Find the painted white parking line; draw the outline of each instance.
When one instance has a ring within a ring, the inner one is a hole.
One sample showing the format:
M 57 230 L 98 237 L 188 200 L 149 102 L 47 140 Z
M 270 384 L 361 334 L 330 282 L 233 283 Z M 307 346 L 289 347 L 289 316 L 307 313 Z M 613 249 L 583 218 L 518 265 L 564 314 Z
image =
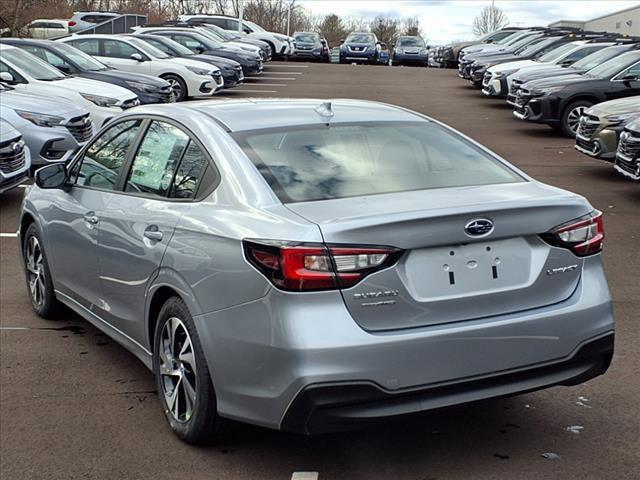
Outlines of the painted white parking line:
M 234 90 L 238 92 L 259 93 L 277 93 L 277 90 L 259 90 L 247 89 L 243 89 L 239 88 L 239 89 Z
M 283 86 L 287 86 L 287 84 L 281 83 L 277 84 L 267 83 L 255 83 L 257 84 L 253 84 L 250 86 L 269 87 L 274 87 L 279 86 L 277 87 Z
M 303 75 L 303 72 L 268 72 L 268 75 Z M 261 78 L 259 77 L 254 77 L 257 78 Z
M 297 65 L 277 64 L 269 64 L 264 67 L 265 68 L 308 68 L 308 65 Z
M 0 233 L 0 238 L 16 238 L 18 234 L 16 232 L 14 233 Z
M 29 330 L 29 328 L 25 327 L 0 327 L 0 330 Z
M 292 480 L 317 480 L 319 475 L 318 472 L 293 472 L 291 479 Z
M 260 76 L 262 77 L 249 78 L 245 78 L 245 83 L 248 81 L 252 81 L 252 82 L 264 80 L 297 80 L 297 78 L 293 77 L 264 77 Z

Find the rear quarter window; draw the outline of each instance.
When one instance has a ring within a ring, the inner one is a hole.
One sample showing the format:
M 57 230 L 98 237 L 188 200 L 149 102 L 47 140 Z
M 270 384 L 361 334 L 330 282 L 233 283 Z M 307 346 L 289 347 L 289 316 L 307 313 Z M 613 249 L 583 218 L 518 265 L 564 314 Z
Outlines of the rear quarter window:
M 465 139 L 437 124 L 423 123 L 338 125 L 235 133 L 237 141 L 282 202 L 287 203 L 436 188 L 511 183 L 525 180 L 511 169 Z

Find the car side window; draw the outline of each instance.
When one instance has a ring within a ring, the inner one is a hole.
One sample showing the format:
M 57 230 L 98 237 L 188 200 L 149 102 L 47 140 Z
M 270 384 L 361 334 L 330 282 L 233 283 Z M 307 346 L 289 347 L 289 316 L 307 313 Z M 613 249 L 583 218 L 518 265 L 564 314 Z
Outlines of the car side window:
M 108 57 L 115 58 L 129 59 L 133 53 L 140 53 L 137 49 L 130 45 L 124 42 L 115 40 L 104 40 L 103 42 L 104 56 Z
M 578 50 L 568 55 L 564 60 L 574 62 L 579 60 L 592 53 L 593 53 L 599 49 L 599 47 L 595 46 L 593 47 L 586 47 Z
M 63 24 L 57 23 L 49 23 L 48 28 L 57 29 L 65 29 L 65 27 Z
M 65 67 L 70 69 L 71 67 L 64 59 L 50 51 L 39 47 L 29 46 L 25 46 L 24 49 L 29 52 L 37 56 L 51 65 L 57 68 L 61 67 Z
M 633 65 L 623 72 L 620 76 L 623 77 L 630 74 L 633 75 L 640 77 L 640 63 L 636 63 L 638 64 Z
M 100 55 L 99 39 L 82 39 L 80 40 L 76 40 L 69 42 L 73 46 L 79 49 L 89 55 L 98 56 Z
M 155 196 L 166 197 L 170 190 L 175 172 L 189 142 L 189 137 L 185 132 L 170 123 L 153 120 L 149 126 L 137 152 L 134 157 L 126 182 L 125 191 L 132 192 L 154 197 Z
M 6 64 L 4 62 L 0 61 L 0 72 L 7 72 L 11 74 L 14 80 L 14 82 L 19 83 L 27 83 L 25 79 L 16 71 L 12 68 Z
M 114 190 L 128 154 L 142 122 L 141 120 L 132 120 L 117 123 L 105 131 L 87 149 L 79 163 L 75 164 L 71 173 L 71 181 L 79 186 L 95 188 L 106 190 Z
M 196 197 L 198 192 L 208 188 L 212 182 L 209 178 L 209 173 L 213 172 L 212 168 L 208 166 L 208 161 L 206 156 L 200 148 L 194 141 L 190 141 L 177 170 L 175 176 L 171 189 L 170 198 L 191 199 Z
M 47 24 L 44 22 L 32 22 L 29 26 L 29 28 L 47 28 Z
M 194 50 L 200 47 L 204 47 L 202 43 L 197 40 L 187 36 L 174 34 L 171 38 L 191 50 Z

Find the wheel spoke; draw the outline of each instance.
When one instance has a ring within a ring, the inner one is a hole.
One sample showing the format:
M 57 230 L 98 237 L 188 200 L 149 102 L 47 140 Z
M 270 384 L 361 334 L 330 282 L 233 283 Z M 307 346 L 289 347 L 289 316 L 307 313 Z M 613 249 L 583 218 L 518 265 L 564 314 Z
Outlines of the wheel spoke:
M 183 393 L 185 408 L 184 406 L 185 421 L 189 420 L 192 414 L 195 401 L 195 390 L 191 386 L 188 381 L 186 375 L 182 379 L 181 386 Z

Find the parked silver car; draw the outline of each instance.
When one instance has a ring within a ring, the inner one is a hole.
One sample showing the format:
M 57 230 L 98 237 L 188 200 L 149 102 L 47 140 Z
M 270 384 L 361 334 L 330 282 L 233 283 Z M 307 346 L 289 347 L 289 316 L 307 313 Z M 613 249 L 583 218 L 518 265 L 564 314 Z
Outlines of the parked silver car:
M 27 178 L 30 166 L 30 153 L 28 148 L 25 144 L 20 133 L 9 123 L 3 119 L 0 119 L 0 195 L 19 185 Z
M 370 420 L 559 385 L 574 385 L 605 372 L 612 358 L 614 324 L 611 301 L 600 256 L 604 237 L 602 217 L 583 197 L 537 182 L 469 138 L 432 119 L 406 109 L 374 102 L 272 99 L 143 106 L 115 118 L 82 150 L 70 166 L 52 165 L 39 170 L 23 204 L 19 230 L 31 300 L 38 315 L 49 317 L 60 301 L 124 345 L 156 373 L 158 392 L 169 424 L 182 440 L 197 443 L 217 434 L 223 417 L 273 428 L 305 433 L 320 432 Z
M 52 96 L 47 98 L 22 92 L 18 92 L 11 88 L 0 84 L 0 116 L 5 120 L 10 122 L 22 135 L 24 141 L 31 151 L 31 162 L 33 166 L 40 166 L 55 162 L 67 162 L 75 152 L 89 140 L 93 133 L 93 125 L 90 119 L 88 110 L 76 106 L 69 101 L 62 98 Z

